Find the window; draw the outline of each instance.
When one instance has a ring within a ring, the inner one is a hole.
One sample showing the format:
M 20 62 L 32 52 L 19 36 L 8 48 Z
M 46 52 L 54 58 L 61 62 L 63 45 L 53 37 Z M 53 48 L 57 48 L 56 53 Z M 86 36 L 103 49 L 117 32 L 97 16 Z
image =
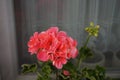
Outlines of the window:
M 118 0 L 14 0 L 15 15 L 16 23 L 17 42 L 18 50 L 19 68 L 20 70 L 20 65 L 24 64 L 25 63 L 31 63 L 35 62 L 36 58 L 32 56 L 31 57 L 27 51 L 27 40 L 28 42 L 30 36 L 36 31 L 40 31 L 38 32 L 45 30 L 51 26 L 59 26 L 59 28 L 65 31 L 71 36 L 75 38 L 78 42 L 78 43 L 80 47 L 85 39 L 84 27 L 88 25 L 90 21 L 92 21 L 96 23 L 94 24 L 98 24 L 101 26 L 99 36 L 97 39 L 92 39 L 90 43 L 89 42 L 89 46 L 93 46 L 93 47 L 96 51 L 100 53 L 100 54 L 95 57 L 94 61 L 101 60 L 100 62 L 97 62 L 101 65 L 105 66 L 108 72 L 111 72 L 112 75 L 114 73 L 119 75 L 116 75 L 116 77 L 119 77 L 120 71 L 120 35 L 120 22 L 120 4 L 119 6 L 120 1 Z M 101 59 L 100 57 L 101 54 Z

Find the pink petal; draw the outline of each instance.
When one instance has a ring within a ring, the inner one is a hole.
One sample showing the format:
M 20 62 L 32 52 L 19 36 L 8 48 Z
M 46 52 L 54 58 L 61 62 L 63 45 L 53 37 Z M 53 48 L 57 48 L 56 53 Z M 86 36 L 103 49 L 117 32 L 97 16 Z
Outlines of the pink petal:
M 66 32 L 62 31 L 58 32 L 57 36 L 67 36 Z
M 51 53 L 55 53 L 56 49 L 58 48 L 60 44 L 58 40 L 55 38 L 52 40 L 51 46 L 50 44 L 49 52 Z
M 61 62 L 57 61 L 58 62 L 54 61 L 56 62 L 53 61 L 53 65 L 58 69 L 62 69 L 63 65 L 62 66 Z
M 30 54 L 33 55 L 31 54 L 36 54 L 38 49 L 39 48 L 28 48 L 28 52 L 32 53 Z
M 72 55 L 71 53 L 67 53 L 67 59 L 69 59 L 73 56 Z
M 48 61 L 48 59 L 49 59 L 46 51 L 40 51 L 37 55 L 38 60 L 43 61 Z
M 38 37 L 38 32 L 36 32 L 32 35 L 34 35 L 34 37 Z
M 77 46 L 77 41 L 75 39 L 73 42 L 73 46 L 77 47 L 75 46 Z
M 59 27 L 51 27 L 45 32 L 52 33 L 57 33 L 59 29 L 57 28 Z
M 78 54 L 78 52 L 76 48 L 72 48 L 71 50 L 72 58 L 75 58 Z
M 66 70 L 63 70 L 63 74 L 66 76 L 69 76 L 70 74 L 70 72 Z
M 62 60 L 61 58 L 61 63 L 64 64 L 68 63 L 67 62 L 67 61 L 64 57 Z

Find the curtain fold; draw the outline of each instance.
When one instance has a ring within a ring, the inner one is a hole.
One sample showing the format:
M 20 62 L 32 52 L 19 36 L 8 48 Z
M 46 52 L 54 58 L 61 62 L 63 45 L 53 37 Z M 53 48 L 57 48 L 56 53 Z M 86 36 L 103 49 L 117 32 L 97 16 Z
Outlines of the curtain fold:
M 23 53 L 24 55 L 27 51 L 27 47 L 26 45 L 29 38 L 35 31 L 40 31 L 38 32 L 45 30 L 51 26 L 57 26 L 62 30 L 66 31 L 67 33 L 78 41 L 78 46 L 81 47 L 85 39 L 86 34 L 84 30 L 84 29 L 91 21 L 95 23 L 95 24 L 99 24 L 101 26 L 99 36 L 97 39 L 93 38 L 92 37 L 90 44 L 89 42 L 89 46 L 93 46 L 94 49 L 102 52 L 109 51 L 109 50 L 114 52 L 118 50 L 119 50 L 120 44 L 120 36 L 119 38 L 120 31 L 119 33 L 120 27 L 120 7 L 119 5 L 120 1 L 118 0 L 20 0 L 22 1 L 21 5 L 21 9 L 23 12 L 24 13 L 22 17 L 23 22 L 21 23 L 23 24 L 22 27 L 21 27 L 24 32 L 22 32 L 22 41 L 24 50 Z

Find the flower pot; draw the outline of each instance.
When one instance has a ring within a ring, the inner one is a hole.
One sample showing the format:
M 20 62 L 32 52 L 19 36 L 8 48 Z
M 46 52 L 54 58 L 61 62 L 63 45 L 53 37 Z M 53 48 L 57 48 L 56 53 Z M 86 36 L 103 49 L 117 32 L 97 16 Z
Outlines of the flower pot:
M 105 67 L 108 67 L 106 68 L 111 67 L 112 67 L 113 63 L 112 65 L 113 57 L 113 52 L 111 51 L 107 51 L 103 53 L 105 57 Z
M 96 52 L 98 53 L 94 53 L 93 55 L 94 56 L 86 59 L 86 61 L 85 59 L 81 65 L 82 69 L 84 67 L 92 68 L 95 68 L 96 66 L 97 65 L 104 66 L 105 61 L 105 57 L 102 53 Z
M 118 51 L 114 54 L 113 62 L 113 65 L 116 67 L 120 67 L 120 50 Z

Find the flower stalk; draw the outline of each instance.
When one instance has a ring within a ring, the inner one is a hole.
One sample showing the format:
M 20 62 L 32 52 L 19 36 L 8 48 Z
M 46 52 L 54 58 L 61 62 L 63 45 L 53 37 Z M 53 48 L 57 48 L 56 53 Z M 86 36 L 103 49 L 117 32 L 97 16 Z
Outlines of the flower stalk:
M 84 44 L 83 49 L 85 49 L 86 48 L 88 43 L 91 36 L 92 35 L 88 35 L 88 36 Z M 78 67 L 77 65 L 78 68 L 77 69 L 79 70 L 81 64 L 84 58 L 79 57 L 78 62 Z M 83 52 L 82 54 L 84 54 Z M 81 51 L 80 50 L 80 52 L 81 52 Z
M 59 79 L 60 75 L 60 72 L 57 68 L 56 75 L 56 80 L 61 80 Z
M 91 36 L 92 35 L 88 35 L 88 36 L 84 45 L 84 47 L 85 49 L 87 45 Z
M 78 68 L 77 67 L 78 71 L 83 60 L 87 58 L 88 57 L 91 50 L 87 47 L 87 45 L 90 39 L 90 37 L 95 36 L 93 37 L 97 37 L 98 36 L 99 28 L 101 26 L 97 25 L 95 26 L 93 22 L 91 22 L 88 28 L 87 26 L 85 29 L 86 32 L 88 32 L 88 35 L 84 44 L 83 47 L 81 47 L 79 51 L 80 55 L 78 59 L 78 64 L 77 66 Z

